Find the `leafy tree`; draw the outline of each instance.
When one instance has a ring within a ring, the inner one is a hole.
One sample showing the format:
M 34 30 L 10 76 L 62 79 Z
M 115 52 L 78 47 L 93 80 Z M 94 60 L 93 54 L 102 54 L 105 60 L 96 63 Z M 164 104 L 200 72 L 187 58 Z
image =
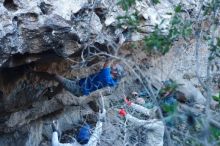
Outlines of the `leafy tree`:
M 136 0 L 119 0 L 117 4 L 121 6 L 123 10 L 128 11 L 131 6 L 134 5 Z
M 168 33 L 164 32 L 163 28 L 159 27 L 164 23 L 164 19 L 159 25 L 154 26 L 154 30 L 150 35 L 146 35 L 143 40 L 147 51 L 153 53 L 159 53 L 163 55 L 165 55 L 169 50 L 171 48 L 174 41 L 180 38 L 184 38 L 186 40 L 192 33 L 192 28 L 191 24 L 192 24 L 190 20 L 183 19 L 181 15 L 182 11 L 183 13 L 182 7 L 181 5 L 177 5 L 174 10 L 174 14 L 170 13 L 170 15 L 174 15 L 173 16 L 170 22 L 170 28 L 168 29 Z M 124 0 L 120 0 L 118 3 L 126 12 L 127 13 L 123 16 L 119 16 L 117 17 L 118 23 L 118 27 L 120 27 L 127 26 L 129 31 L 134 32 L 139 32 L 140 20 L 141 19 L 138 14 L 139 13 L 135 12 L 131 14 L 128 12 L 131 7 L 135 4 L 135 0 L 127 0 L 129 1 Z M 152 0 L 152 3 L 157 4 L 161 2 L 158 0 Z

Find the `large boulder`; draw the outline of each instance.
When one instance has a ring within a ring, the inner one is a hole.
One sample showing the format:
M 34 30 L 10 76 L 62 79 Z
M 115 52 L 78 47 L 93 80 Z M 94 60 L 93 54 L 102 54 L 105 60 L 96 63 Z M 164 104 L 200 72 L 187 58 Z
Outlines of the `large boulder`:
M 178 83 L 176 84 L 179 84 L 178 88 L 176 90 L 184 94 L 184 95 L 188 100 L 192 100 L 191 101 L 196 103 L 199 104 L 205 105 L 206 103 L 206 98 L 202 95 L 201 91 L 194 86 L 190 81 L 182 79 L 178 79 L 176 82 Z

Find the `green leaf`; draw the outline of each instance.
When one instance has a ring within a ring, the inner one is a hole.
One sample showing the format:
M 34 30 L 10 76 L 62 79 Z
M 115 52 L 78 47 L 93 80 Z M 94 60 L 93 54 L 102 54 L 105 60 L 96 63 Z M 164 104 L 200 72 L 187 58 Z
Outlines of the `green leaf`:
M 220 102 L 220 93 L 217 94 L 219 95 L 213 96 L 211 97 L 216 101 Z
M 182 7 L 183 6 L 179 5 L 177 6 L 176 7 L 174 11 L 177 13 L 180 13 L 182 11 Z
M 220 37 L 218 37 L 217 40 L 217 46 L 219 46 L 220 48 Z
M 163 104 L 162 107 L 163 111 L 167 113 L 171 114 L 175 112 L 177 108 L 177 104 L 171 105 Z
M 172 19 L 171 22 L 172 27 L 173 26 L 179 24 L 180 24 L 181 20 L 176 14 Z
M 220 136 L 220 130 L 215 127 L 210 127 L 211 134 L 215 140 L 219 140 Z
M 160 3 L 160 0 L 151 0 L 153 4 L 157 4 Z
M 128 11 L 131 6 L 135 4 L 136 0 L 120 0 L 117 2 L 118 3 L 116 4 L 121 6 L 123 10 Z
M 192 28 L 188 28 L 187 30 L 186 28 L 185 35 L 188 36 L 192 35 Z

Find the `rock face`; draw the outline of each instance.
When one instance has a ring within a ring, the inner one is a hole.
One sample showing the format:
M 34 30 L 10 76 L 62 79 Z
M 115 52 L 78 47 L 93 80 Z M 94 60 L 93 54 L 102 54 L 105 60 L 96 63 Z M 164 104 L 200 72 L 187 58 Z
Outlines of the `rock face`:
M 103 59 L 93 57 L 98 53 L 106 52 L 113 54 L 117 52 L 124 42 L 132 40 L 137 41 L 143 38 L 143 34 L 133 33 L 135 34 L 128 34 L 128 27 L 117 28 L 117 17 L 126 14 L 118 4 L 116 0 L 0 0 L 0 97 L 0 145 L 9 146 L 25 145 L 28 146 L 44 146 L 49 145 L 51 130 L 50 124 L 52 119 L 58 119 L 61 124 L 61 130 L 65 131 L 71 129 L 72 124 L 79 121 L 79 117 L 73 117 L 80 114 L 77 112 L 79 105 L 83 105 L 83 109 L 85 114 L 93 112 L 85 104 L 94 98 L 89 99 L 84 97 L 79 100 L 68 92 L 62 90 L 56 82 L 36 76 L 29 72 L 30 68 L 39 71 L 46 71 L 51 73 L 55 73 L 69 77 L 82 77 L 93 72 L 97 71 L 98 66 L 100 66 L 98 62 Z M 169 21 L 171 16 L 166 14 L 173 11 L 173 6 L 179 3 L 180 0 L 166 0 L 155 6 L 147 0 L 138 1 L 133 7 L 144 20 L 146 26 L 141 29 L 146 30 L 150 29 L 147 25 L 156 25 L 165 18 L 164 27 L 168 27 Z M 183 2 L 188 8 L 197 10 L 196 0 L 192 1 L 184 0 Z M 144 62 L 146 58 L 145 53 L 139 52 L 142 65 L 148 66 Z M 131 51 L 130 53 L 122 52 L 125 58 L 137 53 Z
M 32 1 L 22 0 L 1 0 L 0 5 L 0 16 L 1 20 L 0 27 L 0 66 L 7 67 L 12 67 L 17 65 L 10 62 L 11 57 L 17 54 L 35 54 L 51 50 L 62 56 L 70 56 L 80 49 L 85 48 L 93 47 L 93 50 L 106 50 L 107 48 L 111 50 L 115 43 L 117 44 L 121 38 L 129 39 L 126 32 L 128 27 L 118 28 L 117 25 L 117 17 L 125 15 L 125 11 L 122 10 L 119 5 L 117 5 L 115 0 L 108 1 L 106 0 L 93 1 L 83 0 L 36 0 Z M 133 8 L 147 21 L 143 21 L 146 25 L 146 26 L 159 24 L 163 20 L 165 20 L 164 27 L 168 27 L 171 16 L 166 13 L 172 13 L 174 5 L 178 4 L 179 2 L 174 2 L 167 0 L 155 6 L 144 0 L 142 1 L 137 1 Z M 190 2 L 186 1 L 181 2 L 185 4 L 188 9 L 197 8 L 194 1 Z M 134 40 L 138 40 L 144 36 L 141 34 L 134 34 L 130 37 Z M 25 63 L 29 63 L 38 59 L 29 58 Z M 150 29 L 150 27 L 143 27 L 142 30 Z M 123 35 L 127 37 L 122 37 Z
M 50 125 L 51 121 L 50 115 L 57 118 L 61 124 L 61 130 L 68 130 L 72 128 L 72 124 L 78 122 L 80 119 L 76 119 L 76 113 L 80 109 L 73 108 L 81 103 L 70 94 L 63 92 L 57 94 L 61 97 L 54 98 L 55 93 L 57 84 L 52 81 L 47 81 L 26 72 L 30 67 L 39 71 L 47 71 L 62 74 L 69 76 L 71 71 L 66 71 L 66 69 L 70 69 L 73 62 L 69 62 L 62 58 L 73 55 L 73 61 L 81 57 L 81 51 L 84 50 L 88 57 L 90 49 L 98 52 L 107 51 L 111 52 L 112 47 L 108 46 L 106 42 L 115 41 L 118 37 L 108 32 L 108 29 L 102 30 L 105 26 L 103 24 L 106 11 L 108 5 L 104 1 L 94 4 L 85 0 L 36 0 L 32 1 L 24 0 L 1 0 L 0 3 L 0 92 L 0 122 L 0 132 L 1 136 L 0 141 L 0 145 L 25 145 L 30 146 L 49 145 L 48 140 L 51 136 L 51 129 Z M 65 105 L 73 106 L 70 110 L 66 110 Z M 86 109 L 83 113 L 88 114 L 90 110 Z M 78 69 L 75 73 L 80 73 Z M 47 120 L 49 124 L 44 124 Z
M 80 1 L 76 0 L 67 1 L 67 0 L 46 1 L 34 0 L 36 1 L 14 0 L 6 0 L 0 2 L 0 16 L 1 20 L 0 27 L 0 41 L 1 45 L 0 48 L 1 54 L 0 66 L 13 67 L 13 64 L 9 65 L 6 63 L 10 57 L 16 54 L 23 54 L 25 53 L 34 54 L 46 51 L 51 50 L 58 52 L 62 55 L 69 55 L 73 54 L 80 49 L 82 44 L 89 41 L 90 39 L 96 39 L 96 41 L 94 42 L 103 43 L 104 39 L 102 40 L 96 38 L 102 30 L 102 24 L 99 16 L 95 13 L 90 13 L 90 6 L 87 0 Z M 96 5 L 93 9 L 98 9 Z M 91 34 L 93 34 L 93 38 L 91 38 Z
M 127 27 L 117 28 L 117 17 L 125 15 L 125 12 L 117 5 L 115 0 L 108 1 L 106 0 L 95 1 L 81 0 L 36 0 L 32 1 L 22 0 L 1 0 L 0 5 L 0 16 L 1 20 L 0 27 L 0 66 L 7 67 L 12 67 L 17 65 L 8 63 L 12 56 L 19 54 L 35 54 L 51 50 L 63 56 L 68 56 L 73 54 L 80 49 L 94 46 L 96 50 L 102 50 L 107 48 L 111 50 L 113 45 L 118 42 L 118 39 L 122 39 L 126 35 Z M 143 22 L 149 25 L 159 24 L 163 19 L 166 21 L 165 26 L 168 25 L 170 17 L 167 13 L 173 12 L 173 5 L 178 3 L 171 3 L 171 1 L 165 1 L 155 6 L 147 1 L 137 1 L 134 7 L 137 11 L 146 21 Z M 34 60 L 29 58 L 29 60 L 23 63 L 29 63 L 36 60 L 36 57 Z M 132 39 L 137 40 L 137 34 L 133 34 Z M 150 28 L 142 28 L 146 30 Z M 184 3 L 189 5 L 189 3 L 185 2 Z

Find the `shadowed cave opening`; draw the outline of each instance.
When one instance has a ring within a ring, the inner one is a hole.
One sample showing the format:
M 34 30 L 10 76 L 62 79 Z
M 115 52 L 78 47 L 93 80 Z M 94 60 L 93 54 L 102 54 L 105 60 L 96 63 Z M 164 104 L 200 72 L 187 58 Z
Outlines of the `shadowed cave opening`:
M 18 10 L 18 6 L 15 4 L 13 0 L 5 0 L 3 4 L 6 9 L 10 11 L 17 11 Z

